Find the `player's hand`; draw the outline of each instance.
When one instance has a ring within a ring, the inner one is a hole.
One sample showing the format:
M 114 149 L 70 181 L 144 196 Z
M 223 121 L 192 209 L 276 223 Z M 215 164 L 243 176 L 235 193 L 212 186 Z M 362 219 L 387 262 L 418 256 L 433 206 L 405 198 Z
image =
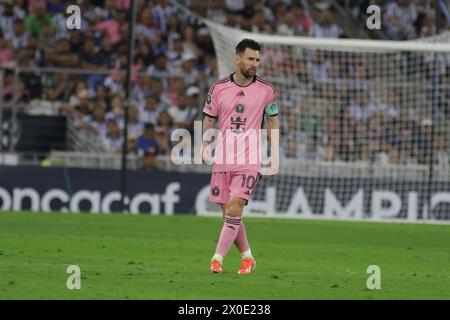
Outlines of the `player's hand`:
M 202 144 L 202 146 L 200 150 L 201 154 L 202 162 L 204 164 L 212 164 L 212 160 L 208 152 L 207 151 L 207 144 Z
M 261 166 L 261 174 L 265 176 L 272 176 L 278 174 L 279 170 L 279 161 L 276 157 L 275 159 L 271 158 L 272 159 L 269 159 L 268 163 Z

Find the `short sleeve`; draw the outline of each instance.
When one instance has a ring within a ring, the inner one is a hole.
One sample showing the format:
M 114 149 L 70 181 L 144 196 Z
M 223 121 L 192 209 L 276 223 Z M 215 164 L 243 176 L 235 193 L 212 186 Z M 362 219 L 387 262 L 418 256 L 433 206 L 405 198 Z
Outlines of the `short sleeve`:
M 212 88 L 208 94 L 207 97 L 203 110 L 203 113 L 213 118 L 218 117 L 219 113 L 218 105 L 217 100 L 216 93 L 213 93 L 213 89 L 215 88 Z
M 268 97 L 267 104 L 271 103 L 276 102 L 277 96 L 275 90 L 271 87 L 270 93 L 269 93 Z

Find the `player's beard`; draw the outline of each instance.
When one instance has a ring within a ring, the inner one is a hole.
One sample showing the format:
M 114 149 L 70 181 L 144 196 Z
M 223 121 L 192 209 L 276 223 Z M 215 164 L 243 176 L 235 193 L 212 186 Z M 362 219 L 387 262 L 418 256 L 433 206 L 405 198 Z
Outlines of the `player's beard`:
M 248 68 L 250 69 L 243 69 L 241 70 L 241 74 L 247 79 L 253 78 L 253 77 L 256 73 L 256 69 L 252 69 Z

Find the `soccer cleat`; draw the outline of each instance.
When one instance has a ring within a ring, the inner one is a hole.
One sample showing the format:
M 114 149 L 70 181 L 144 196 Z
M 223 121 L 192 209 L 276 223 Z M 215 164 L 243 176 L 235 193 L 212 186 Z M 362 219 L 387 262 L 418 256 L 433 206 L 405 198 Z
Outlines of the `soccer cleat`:
M 256 267 L 256 263 L 255 259 L 251 258 L 244 258 L 246 259 L 242 259 L 240 270 L 239 269 L 238 274 L 248 274 L 252 272 Z
M 221 273 L 223 272 L 222 267 L 222 263 L 218 260 L 212 260 L 210 264 L 210 271 L 213 273 Z

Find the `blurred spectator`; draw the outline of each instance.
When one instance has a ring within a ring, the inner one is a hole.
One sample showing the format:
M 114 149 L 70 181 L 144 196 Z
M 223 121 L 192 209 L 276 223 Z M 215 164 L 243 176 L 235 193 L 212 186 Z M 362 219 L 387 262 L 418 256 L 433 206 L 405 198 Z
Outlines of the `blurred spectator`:
M 43 50 L 44 54 L 43 60 L 47 66 L 64 67 L 73 67 L 78 66 L 79 60 L 78 55 L 71 50 L 69 41 L 65 39 L 61 39 L 56 42 L 56 47 L 52 49 L 48 48 Z
M 333 17 L 331 12 L 328 8 L 320 12 L 318 23 L 313 26 L 309 29 L 309 37 L 317 37 L 336 38 L 340 37 L 344 34 L 340 27 L 333 23 Z
M 272 10 L 274 13 L 276 21 L 275 19 L 273 22 L 277 23 L 277 21 L 281 22 L 285 16 L 286 16 L 289 11 L 289 9 L 286 3 L 282 1 L 276 1 L 273 7 L 272 6 Z
M 258 33 L 270 33 L 272 32 L 270 24 L 266 17 L 265 11 L 262 9 L 257 9 L 255 11 L 251 21 L 252 26 L 251 28 L 251 32 Z
M 55 45 L 56 41 L 55 34 L 53 26 L 49 23 L 44 23 L 41 27 L 41 34 L 39 37 L 39 47 L 42 49 L 49 48 L 53 48 Z
M 170 136 L 175 128 L 174 120 L 173 119 L 169 113 L 170 112 L 165 111 L 161 111 L 163 112 L 160 112 L 157 124 L 158 127 L 161 127 L 165 128 L 169 135 Z
M 27 47 L 27 43 L 29 35 L 29 34 L 26 30 L 24 20 L 18 18 L 14 20 L 13 29 L 6 37 L 11 43 L 14 50 L 18 51 L 16 50 L 22 49 Z
M 157 156 L 156 148 L 152 148 L 145 152 L 144 155 L 144 162 L 143 169 L 146 171 L 154 171 L 157 169 L 156 166 L 156 154 Z
M 102 62 L 101 65 L 105 68 L 113 68 L 117 59 L 117 55 L 115 51 L 112 43 L 109 36 L 108 35 L 104 35 L 101 39 L 100 47 L 97 53 L 97 54 Z
M 292 11 L 294 15 L 295 19 L 295 29 L 297 30 L 297 34 L 303 35 L 304 36 L 308 36 L 310 30 L 314 24 L 314 22 L 310 16 L 309 16 L 307 8 L 307 5 L 304 4 L 299 6 L 294 7 Z
M 187 53 L 183 55 L 182 60 L 181 66 L 180 73 L 183 78 L 186 86 L 197 85 L 199 84 L 200 78 L 199 71 L 195 68 L 196 64 L 196 56 L 192 54 Z
M 141 12 L 139 12 L 138 20 L 136 28 L 136 34 L 148 40 L 153 39 L 159 32 L 159 31 L 155 22 L 153 18 L 153 14 L 151 9 L 147 7 Z
M 311 55 L 313 55 L 311 59 L 308 59 L 308 70 L 314 81 L 318 83 L 322 83 L 327 82 L 329 78 L 328 73 L 331 68 L 329 60 L 325 59 L 325 52 L 321 50 L 317 50 Z
M 158 121 L 157 124 L 157 128 L 160 134 L 164 134 L 167 139 L 166 141 L 168 146 L 172 148 L 175 144 L 171 139 L 172 134 L 175 129 L 174 121 L 170 115 L 167 111 L 162 111 L 159 115 Z M 162 148 L 162 152 L 164 152 L 165 148 Z M 162 139 L 161 135 L 158 139 Z M 163 142 L 162 145 L 166 145 Z
M 48 87 L 46 89 L 44 94 L 46 98 L 50 101 L 68 101 L 70 96 L 69 95 L 72 88 L 73 88 L 73 84 L 70 80 L 68 74 L 60 73 L 55 75 L 52 79 L 50 77 L 51 83 L 48 83 Z
M 126 78 L 126 74 L 123 72 L 117 72 L 112 75 L 105 78 L 103 85 L 105 86 L 112 96 L 119 95 L 124 95 L 124 90 Z
M 169 71 L 167 58 L 165 55 L 161 54 L 155 58 L 155 62 L 149 66 L 147 70 L 147 74 L 151 77 L 155 77 L 160 79 L 164 84 L 165 87 L 168 87 L 168 80 L 170 76 L 170 71 Z
M 181 128 L 190 129 L 197 114 L 199 105 L 198 104 L 198 96 L 200 92 L 197 87 L 189 87 L 186 91 L 185 95 L 180 96 L 178 105 L 170 107 L 168 110 L 169 113 L 173 119 L 176 127 Z
M 102 106 L 98 105 L 95 105 L 92 110 L 92 114 L 89 114 L 85 116 L 78 126 L 78 128 L 85 129 L 89 130 L 95 134 L 101 136 L 106 136 L 106 129 L 107 125 L 106 123 L 105 112 Z
M 440 166 L 443 166 L 447 168 L 450 166 L 450 153 L 447 147 L 445 135 L 446 134 L 442 133 L 437 135 L 437 137 L 435 141 L 435 148 L 436 152 L 435 157 L 435 163 Z
M 278 34 L 290 36 L 297 35 L 300 33 L 300 30 L 297 28 L 295 19 L 295 15 L 292 11 L 287 13 L 282 17 L 281 23 L 278 24 L 277 28 L 277 32 Z
M 15 15 L 14 8 L 14 1 L 12 0 L 7 0 L 3 2 L 3 12 L 0 12 L 0 29 L 3 33 L 5 38 L 10 39 L 11 39 L 11 34 L 13 33 L 14 25 L 14 21 L 17 19 L 23 18 L 24 17 L 19 17 Z
M 175 38 L 179 38 L 182 33 L 184 26 L 184 21 L 183 23 L 180 19 L 179 20 L 175 14 L 172 14 L 169 18 L 168 24 L 167 37 L 167 42 L 169 46 L 169 47 L 173 45 L 173 40 L 174 42 Z
M 433 147 L 432 141 L 433 121 L 427 118 L 421 121 L 420 127 L 417 127 L 418 131 L 415 132 L 416 136 L 415 137 L 417 145 L 417 159 L 420 164 L 431 165 L 431 157 L 432 153 L 431 151 Z
M 238 15 L 243 14 L 243 11 L 245 7 L 245 1 L 243 0 L 225 0 L 225 4 L 226 12 L 229 14 L 234 15 Z
M 144 123 L 151 123 L 156 126 L 157 124 L 158 119 L 160 112 L 165 109 L 164 108 L 160 101 L 159 97 L 155 95 L 148 95 L 146 98 L 141 112 L 142 116 L 141 118 Z
M 180 35 L 176 33 L 173 37 L 173 40 L 168 52 L 167 53 L 168 63 L 170 64 L 170 68 L 173 69 L 180 69 L 181 64 L 183 55 L 183 43 Z
M 137 137 L 133 134 L 132 134 L 128 136 L 127 150 L 128 154 L 130 154 L 139 155 L 137 147 Z
M 77 97 L 78 99 L 79 100 L 74 103 L 74 108 L 76 112 L 80 114 L 82 116 L 86 116 L 90 114 L 92 110 L 92 104 L 90 100 L 90 94 L 88 90 L 86 89 L 82 89 L 79 93 Z
M 385 28 L 384 33 L 389 40 L 401 40 L 410 39 L 414 37 L 414 33 L 413 24 L 417 17 L 417 12 L 416 7 L 414 3 L 408 0 L 394 0 L 386 5 L 386 7 L 383 19 L 384 24 Z
M 14 8 L 13 10 L 16 17 L 23 20 L 26 18 L 28 10 L 27 11 L 28 1 L 26 0 L 7 0 L 6 3 L 11 2 L 15 3 L 14 4 Z
M 116 8 L 115 0 L 105 0 L 101 2 L 103 2 L 103 6 L 97 5 L 95 8 L 95 13 L 97 17 L 101 20 L 107 20 L 112 18 L 114 14 L 117 9 Z
M 1 31 L 0 32 L 0 66 L 2 66 L 6 65 L 11 62 L 13 62 L 13 49 L 11 43 L 6 39 Z
M 106 118 L 109 120 L 113 120 L 122 127 L 123 118 L 124 114 L 124 102 L 122 97 L 120 96 L 114 96 L 111 101 L 111 106 L 110 108 L 108 113 L 107 111 Z
M 96 32 L 104 33 L 108 35 L 110 38 L 112 43 L 114 44 L 118 42 L 121 38 L 119 31 L 120 31 L 120 24 L 118 20 L 120 19 L 120 15 L 117 11 L 113 10 L 112 10 L 111 14 L 113 15 L 111 16 L 108 15 L 111 13 L 107 13 L 108 17 L 108 18 L 97 23 L 96 28 Z
M 180 73 L 174 73 L 171 78 L 170 81 L 170 85 L 169 90 L 165 91 L 165 95 L 169 100 L 169 105 L 178 105 L 179 101 L 179 97 L 184 94 L 185 90 L 185 81 L 183 77 L 182 77 Z
M 64 3 L 60 0 L 48 0 L 47 3 L 47 12 L 52 15 L 55 15 L 59 13 L 64 13 L 64 8 L 65 10 Z
M 97 105 L 98 105 L 102 106 L 105 111 L 106 111 L 110 103 L 110 100 L 108 95 L 106 91 L 106 88 L 102 85 L 98 85 L 95 91 L 95 95 L 92 100 Z
M 173 13 L 173 9 L 169 6 L 166 0 L 156 0 L 156 5 L 153 9 L 153 14 L 156 26 L 160 30 L 162 34 L 166 34 L 167 32 L 168 26 L 168 22 L 170 17 Z
M 196 114 L 198 110 L 200 107 L 199 94 L 200 96 L 200 90 L 197 86 L 192 86 L 187 88 L 186 93 L 186 103 L 188 107 L 189 108 L 193 109 L 195 113 Z M 195 118 L 195 115 L 191 115 L 190 117 Z
M 434 12 L 429 13 L 427 12 L 423 12 L 418 14 L 417 20 L 415 22 L 415 31 L 418 38 L 422 38 L 429 37 L 433 35 L 434 35 L 435 25 L 435 16 Z
M 161 56 L 166 54 L 168 50 L 167 44 L 166 44 L 162 35 L 163 34 L 157 33 L 154 37 L 150 39 L 150 48 L 154 55 L 157 56 Z
M 37 0 L 34 4 L 32 11 L 33 13 L 27 17 L 26 22 L 27 30 L 36 36 L 40 37 L 42 33 L 42 29 L 44 25 L 49 25 L 54 28 L 51 16 L 47 13 L 46 8 L 46 4 L 44 0 Z
M 80 65 L 82 68 L 89 69 L 99 69 L 107 67 L 104 63 L 104 61 L 101 56 L 97 54 L 96 49 L 96 45 L 93 39 L 86 39 L 84 43 L 83 51 L 79 53 L 79 59 Z
M 145 75 L 139 74 L 138 74 L 136 82 L 132 89 L 132 100 L 140 102 L 142 104 L 145 99 L 148 95 L 152 94 L 151 87 L 151 79 Z
M 170 155 L 171 151 L 169 131 L 167 127 L 156 127 L 155 132 L 156 132 L 157 150 L 157 154 L 160 155 Z
M 290 137 L 289 139 L 288 137 L 286 144 L 282 147 L 283 153 L 282 153 L 284 157 L 289 158 L 296 158 L 298 159 L 301 155 L 299 151 L 300 151 L 300 149 L 297 142 L 294 138 Z
M 117 124 L 114 120 L 108 120 L 107 122 L 106 131 L 106 135 L 102 138 L 105 149 L 109 152 L 119 153 L 121 150 L 123 142 L 123 138 L 122 133 L 118 125 Z
M 349 107 L 351 114 L 352 117 L 358 121 L 363 122 L 364 122 L 368 121 L 370 117 L 372 117 L 375 111 L 374 107 L 369 101 L 368 93 L 365 91 L 360 91 L 356 93 L 356 97 L 354 101 Z
M 215 53 L 214 46 L 212 40 L 206 27 L 202 27 L 197 30 L 197 34 L 196 41 L 197 46 L 202 52 L 201 57 L 203 54 L 208 55 L 214 55 Z
M 138 153 L 140 154 L 144 154 L 150 149 L 154 148 L 156 152 L 157 145 L 157 141 L 155 135 L 155 128 L 153 124 L 149 123 L 146 123 L 144 127 L 142 134 L 138 137 L 137 144 Z
M 188 25 L 184 30 L 183 38 L 184 42 L 183 47 L 183 52 L 187 55 L 192 55 L 195 57 L 200 55 L 200 50 L 197 45 L 195 41 L 195 29 L 191 26 Z
M 128 131 L 131 137 L 132 136 L 139 137 L 142 133 L 144 127 L 144 123 L 140 121 L 140 114 L 139 116 L 140 111 L 136 105 L 131 105 L 128 111 Z
M 14 75 L 12 71 L 7 70 L 4 72 L 3 79 L 3 97 L 4 101 L 10 101 L 13 97 L 13 89 Z M 0 38 L 0 46 L 1 44 L 1 36 Z M 1 49 L 0 51 L 1 53 Z

